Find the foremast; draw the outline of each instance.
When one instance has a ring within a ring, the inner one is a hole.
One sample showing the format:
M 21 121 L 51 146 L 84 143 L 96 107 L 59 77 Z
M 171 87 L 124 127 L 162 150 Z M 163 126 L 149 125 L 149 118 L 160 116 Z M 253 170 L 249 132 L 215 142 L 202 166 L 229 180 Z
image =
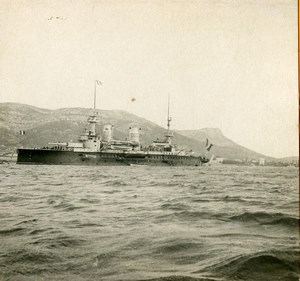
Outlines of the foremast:
M 170 93 L 168 96 L 168 103 L 167 120 L 167 134 L 165 135 L 166 137 L 166 142 L 171 146 L 172 139 L 174 135 L 173 134 L 170 129 L 170 124 L 172 120 L 172 117 L 170 117 Z
M 90 114 L 87 121 L 89 124 L 89 129 L 87 130 L 80 136 L 79 141 L 81 141 L 83 145 L 83 148 L 90 149 L 94 151 L 99 151 L 100 149 L 100 145 L 101 139 L 100 141 L 100 136 L 97 135 L 96 130 L 96 124 L 100 122 L 99 118 L 98 113 L 96 110 L 96 97 L 97 85 L 102 85 L 100 81 L 96 80 L 95 79 L 94 92 L 94 104 L 93 109 L 91 115 Z
M 88 120 L 87 120 L 90 125 L 89 135 L 94 136 L 95 138 L 96 134 L 96 123 L 100 122 L 99 121 L 99 117 L 98 114 L 96 110 L 96 101 L 97 85 L 102 85 L 101 81 L 95 80 L 94 89 L 94 105 L 92 114 L 89 116 Z

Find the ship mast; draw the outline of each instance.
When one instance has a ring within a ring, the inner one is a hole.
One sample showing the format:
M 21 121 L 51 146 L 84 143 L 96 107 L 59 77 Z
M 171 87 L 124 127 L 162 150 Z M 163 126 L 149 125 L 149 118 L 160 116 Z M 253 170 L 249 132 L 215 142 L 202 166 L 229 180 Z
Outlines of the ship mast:
M 89 135 L 94 136 L 96 136 L 96 132 L 95 127 L 96 123 L 99 123 L 98 116 L 96 113 L 96 97 L 97 85 L 102 85 L 102 84 L 99 80 L 95 80 L 94 89 L 94 106 L 92 115 L 89 116 L 88 121 L 90 124 L 90 128 Z
M 170 130 L 170 123 L 172 120 L 172 118 L 170 116 L 170 94 L 168 94 L 168 105 L 167 120 L 167 126 L 168 130 L 166 136 L 166 140 L 170 145 L 171 143 L 171 139 L 173 136 L 173 135 Z
M 94 113 L 95 115 L 96 105 L 96 92 L 97 80 L 95 80 L 94 89 Z

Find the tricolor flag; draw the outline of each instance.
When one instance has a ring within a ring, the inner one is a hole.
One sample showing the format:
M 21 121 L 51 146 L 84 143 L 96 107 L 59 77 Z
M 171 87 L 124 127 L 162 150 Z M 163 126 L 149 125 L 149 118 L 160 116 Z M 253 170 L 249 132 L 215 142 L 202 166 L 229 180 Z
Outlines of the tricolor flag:
M 20 135 L 25 135 L 25 131 L 24 130 L 20 130 Z
M 210 142 L 207 138 L 206 141 L 206 148 L 208 152 L 212 147 L 214 145 L 211 143 Z
M 98 80 L 95 80 L 96 84 L 98 85 L 102 85 L 102 82 Z

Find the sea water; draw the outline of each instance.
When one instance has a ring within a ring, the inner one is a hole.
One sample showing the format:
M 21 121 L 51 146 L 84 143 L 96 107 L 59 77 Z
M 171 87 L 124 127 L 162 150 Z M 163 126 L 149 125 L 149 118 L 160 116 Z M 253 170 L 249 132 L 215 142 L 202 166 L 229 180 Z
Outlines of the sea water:
M 298 231 L 298 169 L 293 167 L 251 167 L 226 165 L 203 167 L 98 167 L 76 166 L 32 166 L 11 164 L 0 166 L 0 280 L 206 280 L 299 280 L 298 260 L 299 256 Z

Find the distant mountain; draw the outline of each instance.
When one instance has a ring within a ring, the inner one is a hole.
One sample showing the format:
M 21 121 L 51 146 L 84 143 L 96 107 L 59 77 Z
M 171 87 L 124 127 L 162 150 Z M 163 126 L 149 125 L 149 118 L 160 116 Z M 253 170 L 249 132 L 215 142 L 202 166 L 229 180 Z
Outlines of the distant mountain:
M 42 109 L 33 106 L 15 103 L 0 103 L 0 154 L 11 152 L 16 148 L 21 146 L 28 147 L 37 147 L 46 146 L 50 142 L 76 141 L 81 132 L 88 126 L 87 119 L 92 110 L 84 108 L 66 108 L 55 110 Z M 218 156 L 230 159 L 255 158 L 265 157 L 265 156 L 243 147 L 226 138 L 219 129 L 210 129 L 175 131 L 173 141 L 180 149 L 191 150 L 200 154 L 206 153 L 205 146 L 206 138 L 209 138 L 214 145 L 210 153 Z M 141 134 L 140 138 L 143 145 L 147 145 L 158 138 L 163 139 L 167 130 L 159 126 L 154 123 L 130 113 L 118 110 L 97 110 L 102 122 L 97 127 L 98 134 L 101 130 L 101 125 L 109 123 L 114 125 L 114 137 L 120 139 L 124 139 L 128 137 L 128 127 L 136 125 L 141 128 Z M 20 130 L 25 130 L 25 135 L 19 135 Z
M 221 130 L 217 128 L 205 128 L 197 130 L 180 130 L 176 132 L 194 140 L 201 142 L 205 142 L 207 138 L 213 145 L 211 150 L 214 155 L 230 159 L 249 159 L 253 158 L 254 159 L 263 158 L 272 159 L 272 158 L 256 152 L 237 144 L 230 139 L 224 136 Z
M 205 142 L 207 138 L 215 145 L 222 146 L 234 147 L 238 144 L 235 143 L 231 140 L 224 136 L 221 130 L 217 128 L 202 128 L 204 129 L 194 130 L 181 130 L 175 131 L 183 135 L 196 140 L 203 142 Z
M 286 163 L 291 162 L 299 161 L 299 156 L 290 156 L 292 157 L 287 157 L 281 158 L 279 159 L 283 162 L 288 162 Z

